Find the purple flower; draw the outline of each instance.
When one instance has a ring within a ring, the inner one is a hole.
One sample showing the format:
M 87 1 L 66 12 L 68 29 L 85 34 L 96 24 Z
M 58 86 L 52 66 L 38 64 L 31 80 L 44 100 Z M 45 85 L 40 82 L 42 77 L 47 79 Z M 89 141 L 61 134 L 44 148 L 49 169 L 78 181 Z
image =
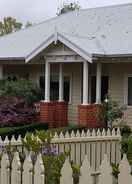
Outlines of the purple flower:
M 1 154 L 4 150 L 5 152 L 5 146 L 0 144 L 0 152 Z
M 59 153 L 57 148 L 56 145 L 51 145 L 48 147 L 43 147 L 42 150 L 42 154 L 45 155 L 58 155 Z

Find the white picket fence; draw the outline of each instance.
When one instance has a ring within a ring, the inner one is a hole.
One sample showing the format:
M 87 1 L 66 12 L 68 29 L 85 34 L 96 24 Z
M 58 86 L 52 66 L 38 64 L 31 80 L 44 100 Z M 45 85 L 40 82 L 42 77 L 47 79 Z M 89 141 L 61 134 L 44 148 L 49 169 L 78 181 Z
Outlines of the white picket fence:
M 52 144 L 56 145 L 57 148 L 59 153 L 63 152 L 66 150 L 70 150 L 70 160 L 77 164 L 81 164 L 84 159 L 85 155 L 87 155 L 91 165 L 95 171 L 98 170 L 99 167 L 103 159 L 105 153 L 107 155 L 110 162 L 111 163 L 119 163 L 121 159 L 120 147 L 120 143 L 121 139 L 120 129 L 116 130 L 115 129 L 111 130 L 110 129 L 106 130 L 105 129 L 101 130 L 99 129 L 97 130 L 93 129 L 92 131 L 88 130 L 87 131 L 87 132 L 82 131 L 82 132 L 77 131 L 76 134 L 73 130 L 70 134 L 68 131 L 65 134 L 61 132 L 60 134 L 55 133 L 55 134 L 52 140 Z M 17 147 L 19 151 L 23 151 L 22 146 L 21 136 L 19 136 L 17 140 L 13 136 L 11 140 L 9 140 L 7 136 L 3 142 L 0 136 L 0 145 L 8 145 L 9 143 Z
M 12 163 L 10 161 L 9 157 L 5 152 L 3 155 L 1 160 L 0 179 L 0 184 L 45 184 L 45 170 L 41 154 L 38 155 L 37 158 L 35 165 L 33 165 L 30 154 L 27 156 L 25 160 L 23 165 L 21 164 L 18 152 L 15 152 L 14 157 Z M 112 173 L 112 169 L 109 161 L 107 155 L 105 155 L 98 172 L 98 177 L 95 183 L 94 176 L 92 168 L 90 165 L 87 155 L 85 155 L 81 168 L 80 173 L 79 184 L 115 184 L 113 178 Z M 118 176 L 118 184 L 132 184 L 132 175 L 130 174 L 131 170 L 131 168 L 127 160 L 126 155 L 124 155 L 124 156 L 121 162 L 120 161 L 119 170 L 120 172 Z M 68 157 L 65 161 L 65 162 L 61 171 L 60 184 L 73 184 L 73 172 Z

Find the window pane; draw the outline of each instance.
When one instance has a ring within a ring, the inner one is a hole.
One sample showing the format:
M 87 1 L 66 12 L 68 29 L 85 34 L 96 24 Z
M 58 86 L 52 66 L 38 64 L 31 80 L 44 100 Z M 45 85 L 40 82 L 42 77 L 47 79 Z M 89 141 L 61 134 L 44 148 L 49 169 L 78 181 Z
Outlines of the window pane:
M 51 75 L 50 90 L 50 97 L 51 101 L 57 101 L 59 98 L 59 81 L 58 76 L 54 76 L 56 75 L 52 76 Z M 67 102 L 71 101 L 70 100 L 70 77 L 64 77 L 64 100 Z M 45 78 L 44 76 L 40 76 L 39 82 L 40 86 L 40 88 L 42 91 L 43 96 L 44 96 L 45 90 Z
M 132 105 L 132 77 L 128 77 L 128 105 Z
M 59 82 L 57 81 L 51 81 L 50 86 L 50 97 L 51 101 L 57 101 L 59 97 Z
M 64 100 L 67 102 L 71 101 L 70 100 L 70 77 L 64 77 Z
M 44 76 L 40 76 L 39 83 L 40 89 L 43 90 L 45 89 L 45 77 Z

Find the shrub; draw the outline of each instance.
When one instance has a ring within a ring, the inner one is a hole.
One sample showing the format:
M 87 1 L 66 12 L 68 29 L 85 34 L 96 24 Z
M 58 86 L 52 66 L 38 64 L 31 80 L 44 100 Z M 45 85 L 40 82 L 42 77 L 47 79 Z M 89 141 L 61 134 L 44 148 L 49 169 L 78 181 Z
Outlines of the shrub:
M 0 125 L 1 127 L 8 126 L 14 126 L 22 124 L 26 124 L 32 122 L 36 120 L 36 113 L 34 108 L 30 106 L 30 107 L 25 104 L 25 101 L 23 99 L 15 97 L 1 97 L 0 100 L 0 120 L 1 124 Z
M 1 81 L 0 84 L 0 96 L 3 97 L 18 97 L 23 98 L 28 105 L 32 105 L 35 102 L 39 101 L 41 97 L 40 91 L 35 84 L 31 81 L 26 80 L 10 81 L 4 80 L 6 81 Z
M 36 130 L 46 130 L 48 129 L 48 125 L 47 124 L 37 123 L 33 123 L 29 125 L 20 126 L 16 127 L 10 127 L 0 128 L 0 135 L 4 140 L 5 136 L 8 136 L 10 138 L 13 136 L 11 135 L 15 135 L 16 139 L 20 134 L 23 138 L 27 132 L 30 132 L 35 133 Z
M 65 152 L 63 153 L 59 153 L 59 152 L 56 145 L 51 144 L 51 140 L 53 135 L 50 131 L 36 131 L 36 133 L 33 138 L 31 134 L 27 134 L 26 137 L 26 139 L 23 139 L 23 143 L 27 150 L 31 152 L 31 150 L 33 155 L 32 158 L 33 162 L 37 161 L 36 160 L 36 156 L 40 151 L 42 154 L 43 161 L 45 168 L 45 183 L 48 184 L 56 184 L 60 183 L 61 169 L 65 161 L 66 157 L 70 154 L 69 150 L 65 150 Z M 71 164 L 73 171 L 73 176 L 74 184 L 77 184 L 78 182 L 80 171 L 80 166 L 77 165 L 73 163 L 71 163 Z
M 112 123 L 117 120 L 122 118 L 123 114 L 123 108 L 119 106 L 119 104 L 115 101 L 114 101 L 109 97 L 110 98 L 106 101 L 104 101 L 103 106 L 103 110 L 104 108 L 103 113 L 103 117 L 105 121 L 106 121 L 108 126 L 111 127 L 112 127 Z
M 128 125 L 124 125 L 120 127 L 121 132 L 121 136 L 124 137 L 129 137 L 130 136 L 132 132 L 130 127 Z

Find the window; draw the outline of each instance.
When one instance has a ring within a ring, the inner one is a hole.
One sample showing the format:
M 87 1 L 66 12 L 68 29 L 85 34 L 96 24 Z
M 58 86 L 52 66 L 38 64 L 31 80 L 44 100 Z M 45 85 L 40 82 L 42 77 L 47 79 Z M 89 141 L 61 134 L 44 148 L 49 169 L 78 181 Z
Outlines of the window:
M 109 77 L 107 76 L 102 76 L 101 81 L 101 101 L 104 101 L 105 98 L 108 93 L 108 89 Z M 91 76 L 91 103 L 95 103 L 96 99 L 96 76 Z
M 128 77 L 128 105 L 132 106 L 132 77 Z
M 50 88 L 50 97 L 51 101 L 57 101 L 59 98 L 59 76 L 57 75 L 53 75 L 52 77 L 51 75 Z M 67 102 L 71 102 L 71 76 L 64 76 L 64 100 Z M 45 90 L 45 78 L 44 76 L 40 76 L 39 83 L 41 89 L 44 96 Z

